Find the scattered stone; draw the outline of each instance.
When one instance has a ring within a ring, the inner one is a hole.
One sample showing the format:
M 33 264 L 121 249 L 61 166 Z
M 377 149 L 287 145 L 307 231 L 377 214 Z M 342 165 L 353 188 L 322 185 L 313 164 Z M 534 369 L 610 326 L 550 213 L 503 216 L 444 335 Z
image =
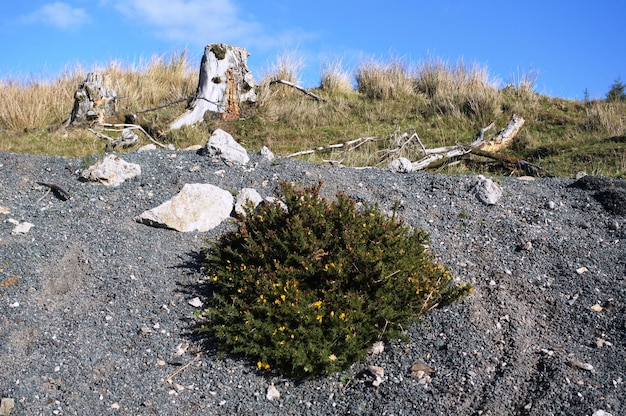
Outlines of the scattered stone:
M 378 341 L 374 343 L 370 350 L 370 352 L 372 355 L 376 355 L 382 353 L 384 350 L 384 342 L 382 341 Z
M 114 187 L 118 186 L 127 179 L 130 179 L 141 174 L 141 167 L 137 164 L 128 163 L 115 155 L 112 154 L 100 160 L 90 167 L 86 169 L 81 173 L 81 177 L 89 181 L 98 182 L 102 183 L 107 186 Z
M 221 129 L 216 129 L 213 133 L 204 147 L 200 150 L 200 154 L 205 156 L 216 157 L 216 156 L 227 162 L 244 165 L 248 163 L 249 159 L 248 153 L 240 144 L 236 142 L 230 134 Z
M 369 366 L 369 371 L 374 377 L 375 375 L 375 379 L 372 383 L 373 387 L 378 387 L 384 380 L 384 370 L 382 367 L 378 366 Z
M 192 173 L 197 172 L 201 169 L 200 168 L 199 165 L 195 165 L 191 167 L 187 170 Z
M 594 416 L 613 416 L 612 414 L 602 410 L 597 410 L 591 415 Z
M 594 370 L 594 368 L 591 364 L 582 362 L 572 357 L 569 361 L 570 366 L 575 369 L 579 369 L 587 371 L 591 371 L 590 372 Z
M 136 152 L 144 152 L 149 151 L 156 150 L 156 145 L 154 144 L 149 144 L 142 146 L 136 150 L 138 151 Z
M 553 201 L 548 201 L 547 205 L 546 205 L 548 209 L 555 210 L 556 208 L 556 203 Z
M 186 151 L 196 151 L 196 152 L 203 148 L 203 146 L 201 145 L 195 144 L 197 145 L 191 145 L 181 150 Z
M 585 171 L 578 171 L 575 176 L 575 179 L 578 180 L 588 175 L 587 174 Z
M 210 184 L 185 184 L 182 190 L 170 200 L 156 207 L 144 212 L 134 219 L 138 222 L 157 227 L 168 228 L 182 232 L 198 231 L 205 232 L 216 227 L 224 220 L 229 217 L 233 207 L 233 197 L 230 192 Z
M 196 308 L 199 308 L 203 306 L 203 302 L 197 297 L 194 297 L 194 298 L 188 301 L 188 303 L 192 306 Z
M 9 208 L 2 206 L 0 206 L 0 214 L 8 214 L 10 212 Z
M 259 205 L 263 200 L 262 196 L 253 188 L 243 188 L 237 196 L 234 210 L 237 215 L 245 216 L 244 204 L 248 203 L 252 203 L 255 207 Z
M 118 410 L 120 409 L 120 405 L 118 403 L 114 403 L 110 405 L 111 409 Z
M 521 176 L 516 178 L 518 179 L 516 180 L 527 181 L 535 181 L 536 179 L 535 177 L 531 176 Z
M 434 374 L 435 370 L 429 366 L 421 362 L 415 362 L 410 369 L 411 373 L 415 373 L 420 372 L 427 374 Z
M 608 226 L 610 230 L 616 231 L 620 229 L 620 223 L 616 220 L 614 220 L 610 222 Z
M 0 416 L 9 416 L 10 414 L 13 410 L 15 406 L 15 404 L 14 399 L 10 398 L 2 398 L 0 402 Z
M 602 306 L 597 303 L 595 304 L 590 308 L 594 311 L 597 312 L 602 312 L 603 309 Z
M 16 220 L 11 218 L 12 219 L 8 219 L 8 222 L 15 225 L 15 226 L 11 233 L 14 235 L 19 234 L 25 234 L 29 232 L 30 230 L 34 225 L 34 224 L 28 222 L 24 222 L 20 223 L 20 222 Z
M 279 399 L 280 397 L 280 393 L 272 383 L 268 388 L 267 391 L 266 396 L 267 400 L 271 401 L 275 399 Z
M 413 168 L 410 160 L 403 157 L 395 159 L 388 164 L 388 169 L 395 173 L 407 173 L 411 172 Z
M 12 303 L 8 305 L 11 308 L 18 308 L 20 306 L 19 302 L 15 301 L 17 302 Z
M 528 241 L 519 247 L 519 250 L 522 251 L 527 251 L 531 250 L 533 246 L 531 241 Z
M 579 267 L 581 268 L 576 269 L 577 274 L 583 274 L 589 271 L 588 270 L 587 268 L 583 266 L 584 267 Z
M 275 159 L 275 155 L 271 152 L 269 148 L 265 146 L 263 146 L 260 151 L 260 155 L 264 158 L 269 161 L 273 161 Z
M 478 175 L 476 183 L 472 189 L 473 194 L 483 203 L 487 205 L 494 205 L 502 196 L 502 191 L 499 185 L 494 182 L 490 179 L 485 177 L 482 175 Z

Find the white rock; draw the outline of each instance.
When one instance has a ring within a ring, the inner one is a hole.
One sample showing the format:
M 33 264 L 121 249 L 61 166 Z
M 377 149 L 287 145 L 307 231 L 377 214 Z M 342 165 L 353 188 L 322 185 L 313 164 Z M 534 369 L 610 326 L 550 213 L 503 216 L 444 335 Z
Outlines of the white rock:
M 215 130 L 202 150 L 200 154 L 211 156 L 219 156 L 222 160 L 233 163 L 244 165 L 248 163 L 249 159 L 248 153 L 240 144 L 236 142 L 230 134 L 221 129 Z
M 10 398 L 3 397 L 0 401 L 0 415 L 3 416 L 9 416 L 14 409 L 15 405 L 15 403 L 14 399 Z
M 613 416 L 612 414 L 602 410 L 597 410 L 591 415 L 594 416 Z
M 395 173 L 408 173 L 412 171 L 413 167 L 411 162 L 409 159 L 402 157 L 395 159 L 388 164 L 388 169 Z
M 194 298 L 188 301 L 189 304 L 194 307 L 199 308 L 203 306 L 203 302 L 197 297 Z
M 577 269 L 576 270 L 577 274 L 583 274 L 587 272 L 588 272 L 588 268 L 583 266 L 584 267 L 581 267 Z
M 485 177 L 482 175 L 477 175 L 477 182 L 472 189 L 473 193 L 481 202 L 487 205 L 492 205 L 496 203 L 502 196 L 502 191 L 499 185 L 494 182 L 490 179 Z
M 0 206 L 0 214 L 8 214 L 10 212 L 9 208 L 2 206 Z
M 33 224 L 28 222 L 24 222 L 20 223 L 19 222 L 15 220 L 9 219 L 9 222 L 14 224 L 15 226 L 12 232 L 13 235 L 20 234 L 24 234 L 28 233 L 30 229 L 35 225 Z
M 141 146 L 141 147 L 137 149 L 137 152 L 142 152 L 156 150 L 156 145 L 154 144 L 146 144 L 148 145 Z
M 90 181 L 99 182 L 103 183 L 104 185 L 114 187 L 119 185 L 126 180 L 132 178 L 141 174 L 141 167 L 136 164 L 129 163 L 112 154 L 100 160 L 90 167 L 86 169 L 81 173 L 81 177 Z
M 186 184 L 180 192 L 171 199 L 156 207 L 144 212 L 134 219 L 138 222 L 157 227 L 168 228 L 183 232 L 196 231 L 204 232 L 215 228 L 224 220 L 229 217 L 233 209 L 234 199 L 230 192 L 210 184 Z
M 244 205 L 250 201 L 255 207 L 263 201 L 262 197 L 255 189 L 251 188 L 243 188 L 237 196 L 235 206 L 235 213 L 244 216 L 245 214 Z
M 261 156 L 266 159 L 270 161 L 272 161 L 275 159 L 275 155 L 271 152 L 269 148 L 265 146 L 263 146 L 260 152 Z
M 382 341 L 378 341 L 374 343 L 370 350 L 370 352 L 372 355 L 376 355 L 382 353 L 384 350 L 384 342 Z
M 268 388 L 267 391 L 266 398 L 270 401 L 271 401 L 275 399 L 279 399 L 280 397 L 280 393 L 272 383 Z

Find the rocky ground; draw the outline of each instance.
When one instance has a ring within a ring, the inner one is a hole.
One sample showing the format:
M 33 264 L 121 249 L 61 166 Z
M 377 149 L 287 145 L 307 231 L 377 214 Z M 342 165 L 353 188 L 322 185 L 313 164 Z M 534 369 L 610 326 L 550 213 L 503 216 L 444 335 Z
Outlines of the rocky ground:
M 301 414 L 442 415 L 626 415 L 626 182 L 603 178 L 522 180 L 515 178 L 497 178 L 505 195 L 493 206 L 484 205 L 470 193 L 475 176 L 450 176 L 422 173 L 396 174 L 380 169 L 361 170 L 319 166 L 282 158 L 271 162 L 254 155 L 248 167 L 226 165 L 190 151 L 155 151 L 121 155 L 124 160 L 142 165 L 142 175 L 113 188 L 79 181 L 77 173 L 96 161 L 0 153 L 0 397 L 14 400 L 12 415 L 83 415 L 88 414 L 177 415 L 270 415 Z M 432 311 L 421 324 L 407 329 L 408 343 L 387 343 L 383 352 L 341 374 L 299 383 L 259 371 L 254 364 L 229 357 L 219 359 L 215 350 L 194 336 L 194 307 L 188 301 L 203 296 L 203 271 L 198 263 L 199 251 L 233 224 L 224 223 L 208 233 L 182 233 L 135 223 L 134 216 L 171 198 L 187 183 L 210 183 L 231 191 L 253 186 L 264 196 L 272 196 L 282 179 L 306 186 L 322 179 L 327 197 L 340 189 L 356 200 L 390 209 L 397 200 L 404 220 L 431 233 L 431 251 L 459 280 L 473 283 L 473 294 L 454 305 Z M 72 195 L 67 201 L 36 182 L 57 182 Z M 377 365 L 384 371 L 379 386 L 368 367 Z M 272 384 L 281 396 L 269 401 L 266 394 Z M 424 372 L 410 372 L 416 362 Z

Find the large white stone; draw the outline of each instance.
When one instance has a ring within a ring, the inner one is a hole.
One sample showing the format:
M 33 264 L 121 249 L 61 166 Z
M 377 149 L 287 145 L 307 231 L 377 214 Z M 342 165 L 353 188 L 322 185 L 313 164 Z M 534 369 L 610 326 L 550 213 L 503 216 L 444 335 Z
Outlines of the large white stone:
M 395 173 L 408 173 L 412 171 L 413 167 L 411 162 L 409 159 L 402 157 L 395 159 L 388 165 L 389 170 Z
M 180 192 L 171 199 L 156 207 L 144 212 L 134 219 L 138 222 L 157 227 L 168 228 L 182 232 L 197 231 L 203 232 L 213 229 L 230 216 L 233 209 L 234 199 L 230 192 L 210 184 L 186 184 Z
M 243 165 L 247 164 L 249 160 L 249 156 L 245 148 L 235 141 L 231 135 L 222 129 L 215 130 L 202 150 L 202 154 L 210 156 L 217 156 L 226 161 Z
M 503 193 L 499 185 L 491 180 L 492 179 L 487 178 L 482 175 L 477 175 L 477 181 L 473 188 L 473 192 L 476 197 L 483 203 L 487 205 L 493 205 L 502 197 Z
M 116 155 L 112 154 L 100 160 L 90 167 L 86 169 L 81 173 L 81 177 L 90 181 L 101 182 L 107 186 L 116 187 L 126 180 L 132 178 L 141 174 L 141 168 L 139 165 L 127 162 Z

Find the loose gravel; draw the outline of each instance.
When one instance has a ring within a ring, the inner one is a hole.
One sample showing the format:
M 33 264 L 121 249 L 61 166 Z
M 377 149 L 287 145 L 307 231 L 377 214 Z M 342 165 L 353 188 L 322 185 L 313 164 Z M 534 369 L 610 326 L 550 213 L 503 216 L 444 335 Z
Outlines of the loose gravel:
M 397 174 L 381 169 L 356 169 L 320 166 L 281 157 L 271 162 L 254 154 L 246 167 L 228 165 L 189 151 L 156 151 L 121 154 L 124 160 L 141 165 L 142 175 L 115 188 L 79 181 L 78 173 L 95 162 L 95 158 L 74 159 L 0 153 L 0 396 L 16 402 L 12 415 L 321 415 L 439 415 L 443 414 L 490 415 L 590 415 L 601 410 L 615 416 L 626 414 L 626 181 L 603 178 L 522 180 L 517 178 L 496 178 L 505 194 L 496 205 L 485 206 L 470 193 L 476 177 L 421 173 Z M 208 233 L 182 233 L 138 224 L 133 217 L 170 199 L 187 183 L 209 183 L 234 192 L 246 187 L 256 188 L 262 196 L 273 196 L 282 180 L 308 185 L 323 180 L 322 194 L 331 198 L 339 189 L 360 203 L 376 203 L 385 211 L 399 201 L 400 215 L 407 223 L 430 232 L 432 253 L 460 281 L 473 283 L 473 294 L 457 303 L 431 311 L 420 324 L 405 329 L 410 341 L 384 344 L 384 351 L 340 374 L 298 383 L 257 369 L 253 363 L 227 356 L 221 358 L 210 344 L 197 337 L 194 298 L 207 303 L 204 273 L 199 263 L 201 249 L 235 224 L 228 221 Z M 66 201 L 36 182 L 57 183 L 71 194 Z M 17 225 L 34 224 L 26 233 L 13 233 Z M 425 372 L 410 371 L 414 363 Z

